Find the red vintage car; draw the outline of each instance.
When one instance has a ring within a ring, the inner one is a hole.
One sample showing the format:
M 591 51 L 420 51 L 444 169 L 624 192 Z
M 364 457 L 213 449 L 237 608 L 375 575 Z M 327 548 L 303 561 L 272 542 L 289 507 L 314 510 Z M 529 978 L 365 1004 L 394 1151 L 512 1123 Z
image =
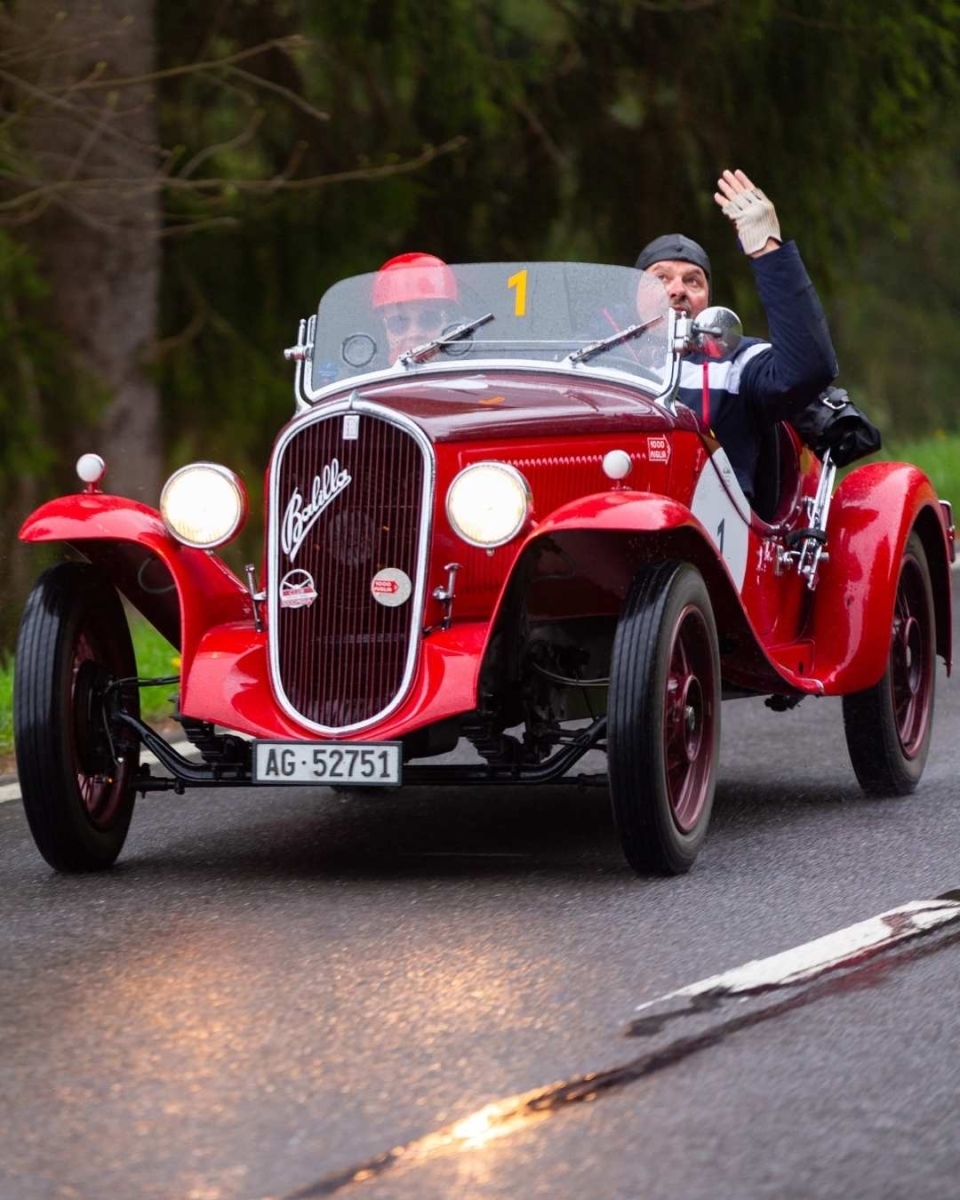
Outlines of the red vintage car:
M 868 793 L 909 793 L 921 777 L 931 734 L 937 653 L 950 665 L 952 527 L 949 507 L 915 466 L 884 462 L 853 469 L 832 495 L 833 475 L 785 424 L 772 430 L 758 467 L 758 493 L 751 510 L 722 447 L 694 413 L 675 401 L 683 354 L 694 346 L 728 353 L 739 334 L 733 313 L 709 308 L 694 322 L 670 310 L 662 285 L 633 269 L 580 264 L 495 263 L 446 267 L 440 295 L 400 296 L 372 274 L 331 287 L 286 356 L 296 362 L 295 415 L 276 438 L 267 469 L 264 559 L 239 579 L 214 552 L 238 533 L 247 511 L 244 485 L 228 467 L 201 462 L 182 467 L 167 481 L 157 509 L 100 490 L 104 464 L 93 454 L 77 463 L 85 489 L 42 505 L 22 526 L 25 542 L 65 542 L 87 561 L 65 561 L 42 574 L 25 608 L 16 659 L 15 728 L 23 802 L 39 851 L 58 870 L 90 870 L 112 864 L 124 842 L 137 793 L 192 787 L 531 784 L 558 780 L 592 747 L 606 750 L 611 801 L 626 857 L 637 871 L 679 873 L 691 867 L 706 834 L 714 796 L 723 698 L 757 694 L 784 711 L 807 696 L 842 695 L 847 742 L 858 778 Z M 137 671 L 121 595 L 180 649 L 179 721 L 201 758 L 185 758 L 139 718 Z M 470 764 L 430 763 L 463 739 L 478 751 Z M 160 774 L 138 761 L 144 746 L 161 761 Z

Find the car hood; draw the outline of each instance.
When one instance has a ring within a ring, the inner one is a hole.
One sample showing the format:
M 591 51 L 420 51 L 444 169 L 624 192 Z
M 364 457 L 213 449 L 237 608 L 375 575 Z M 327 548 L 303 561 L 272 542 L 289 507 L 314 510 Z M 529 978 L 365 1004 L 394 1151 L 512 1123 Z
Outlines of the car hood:
M 465 375 L 400 379 L 357 389 L 360 398 L 386 406 L 415 420 L 434 442 L 464 441 L 530 435 L 547 436 L 638 431 L 668 432 L 676 427 L 695 423 L 692 414 L 681 407 L 673 416 L 637 389 L 592 379 L 578 380 L 518 373 L 496 372 Z

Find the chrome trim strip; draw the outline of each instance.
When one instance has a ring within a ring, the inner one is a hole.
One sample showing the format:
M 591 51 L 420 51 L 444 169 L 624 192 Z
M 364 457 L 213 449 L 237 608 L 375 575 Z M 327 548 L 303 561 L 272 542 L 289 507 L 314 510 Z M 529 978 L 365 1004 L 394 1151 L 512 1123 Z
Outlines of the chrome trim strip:
M 574 367 L 564 364 L 533 360 L 492 358 L 475 360 L 468 365 L 462 359 L 455 363 L 421 364 L 415 372 L 393 368 L 350 377 L 334 382 L 314 391 L 305 371 L 304 394 L 311 407 L 327 396 L 341 391 L 346 387 L 355 388 L 399 380 L 408 381 L 426 375 L 475 375 L 490 371 L 510 371 L 520 373 L 550 373 L 563 375 L 582 384 L 585 378 L 630 385 L 634 389 L 643 390 L 643 386 L 656 387 L 655 382 L 631 373 L 610 368 L 603 370 L 590 366 Z M 679 360 L 675 355 L 666 384 L 649 397 L 654 402 L 668 409 L 679 379 Z
M 268 615 L 268 637 L 270 681 L 278 704 L 285 714 L 304 728 L 331 736 L 352 733 L 376 724 L 395 711 L 406 698 L 412 685 L 421 638 L 430 547 L 436 479 L 436 462 L 433 446 L 426 434 L 413 420 L 386 407 L 361 399 L 354 390 L 348 398 L 319 409 L 312 407 L 303 415 L 294 419 L 278 439 L 269 463 L 270 480 L 267 545 L 268 578 L 266 582 Z M 287 444 L 308 425 L 321 420 L 334 419 L 348 411 L 368 414 L 403 429 L 413 437 L 421 451 L 424 461 L 424 474 L 419 532 L 420 541 L 413 598 L 410 610 L 411 629 L 409 649 L 399 689 L 391 702 L 373 717 L 346 726 L 330 727 L 310 721 L 295 709 L 283 688 L 279 667 L 277 630 L 279 617 L 277 581 L 280 577 L 279 560 L 279 464 Z

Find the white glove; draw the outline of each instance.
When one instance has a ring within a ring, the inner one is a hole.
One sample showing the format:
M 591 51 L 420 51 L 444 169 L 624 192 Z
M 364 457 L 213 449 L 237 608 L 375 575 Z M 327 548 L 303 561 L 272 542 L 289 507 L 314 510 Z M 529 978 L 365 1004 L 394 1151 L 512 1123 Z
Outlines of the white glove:
M 751 187 L 730 197 L 721 210 L 734 224 L 744 252 L 749 255 L 762 250 L 770 237 L 782 242 L 779 224 L 774 205 L 758 187 Z

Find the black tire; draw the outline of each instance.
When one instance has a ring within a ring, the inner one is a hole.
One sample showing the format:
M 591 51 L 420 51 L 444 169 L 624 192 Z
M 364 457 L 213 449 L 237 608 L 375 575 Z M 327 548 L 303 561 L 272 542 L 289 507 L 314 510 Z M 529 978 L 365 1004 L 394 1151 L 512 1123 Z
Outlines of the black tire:
M 115 861 L 125 841 L 134 805 L 139 746 L 121 726 L 109 731 L 124 762 L 119 769 L 114 764 L 103 714 L 102 691 L 111 680 L 136 675 L 135 657 L 126 618 L 116 591 L 93 566 L 66 562 L 43 572 L 27 600 L 20 626 L 14 672 L 14 728 L 19 779 L 26 816 L 38 849 L 51 867 L 68 873 L 104 869 Z M 123 694 L 126 710 L 139 715 L 139 693 L 133 687 Z
M 874 687 L 843 697 L 844 732 L 854 771 L 864 792 L 883 797 L 906 796 L 915 790 L 925 767 L 932 732 L 935 694 L 935 618 L 931 574 L 922 542 L 917 532 L 912 532 L 905 546 L 899 574 L 887 666 L 882 679 Z
M 699 571 L 688 564 L 666 563 L 644 568 L 633 581 L 620 617 L 613 646 L 608 699 L 607 755 L 613 813 L 627 860 L 638 873 L 680 874 L 692 867 L 707 831 L 714 798 L 720 735 L 720 670 L 717 633 L 708 592 Z

